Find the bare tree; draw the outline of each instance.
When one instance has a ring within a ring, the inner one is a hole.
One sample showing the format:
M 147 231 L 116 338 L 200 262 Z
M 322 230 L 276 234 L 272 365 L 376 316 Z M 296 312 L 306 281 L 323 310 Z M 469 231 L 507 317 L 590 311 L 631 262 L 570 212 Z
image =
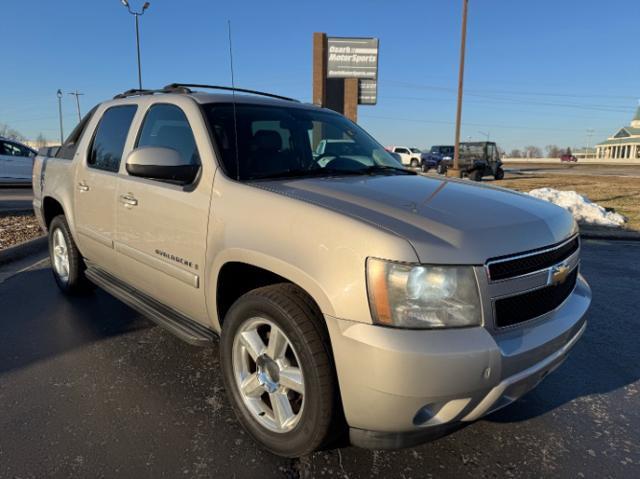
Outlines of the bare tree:
M 47 146 L 48 142 L 48 141 L 44 135 L 42 134 L 44 133 L 39 133 L 35 141 L 36 146 L 37 148 L 41 148 Z
M 545 148 L 547 155 L 548 158 L 556 158 L 560 157 L 563 153 L 562 149 L 560 148 L 556 145 L 547 145 Z
M 542 152 L 540 148 L 536 146 L 532 145 L 529 145 L 524 147 L 524 151 L 526 159 L 527 158 L 538 158 L 542 157 Z
M 514 158 L 522 158 L 522 154 L 521 150 L 517 149 L 512 149 L 510 153 L 509 152 L 509 157 Z
M 9 125 L 2 123 L 0 126 L 0 136 L 13 140 L 21 141 L 25 141 L 26 137 L 16 130 L 10 127 Z

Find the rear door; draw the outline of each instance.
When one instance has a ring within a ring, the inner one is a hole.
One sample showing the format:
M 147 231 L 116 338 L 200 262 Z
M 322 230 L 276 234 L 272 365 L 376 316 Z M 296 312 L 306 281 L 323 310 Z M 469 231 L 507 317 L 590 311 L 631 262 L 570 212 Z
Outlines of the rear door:
M 153 179 L 130 176 L 124 166 L 117 188 L 117 227 L 116 248 L 120 268 L 124 280 L 139 290 L 193 319 L 208 323 L 205 301 L 203 272 L 205 260 L 210 199 L 213 182 L 211 165 L 202 165 L 199 152 L 211 149 L 201 115 L 194 103 L 188 100 L 179 105 L 167 103 L 154 103 L 148 109 L 141 124 L 137 139 L 133 148 L 153 146 L 173 149 L 177 151 L 186 165 L 200 164 L 200 174 L 193 184 L 183 185 Z M 193 122 L 197 126 L 199 145 L 194 134 Z
M 76 170 L 75 187 L 75 219 L 78 244 L 84 256 L 110 272 L 117 273 L 114 245 L 116 212 L 117 207 L 116 194 L 118 173 L 124 150 L 129 134 L 131 124 L 137 109 L 136 105 L 121 105 L 109 107 L 102 114 L 84 158 L 79 158 L 80 164 Z

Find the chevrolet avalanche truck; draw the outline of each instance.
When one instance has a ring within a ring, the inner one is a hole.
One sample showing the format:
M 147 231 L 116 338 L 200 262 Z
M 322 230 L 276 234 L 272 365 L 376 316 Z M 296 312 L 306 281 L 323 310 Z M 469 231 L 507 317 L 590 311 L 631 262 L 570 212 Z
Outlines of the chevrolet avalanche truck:
M 352 444 L 373 448 L 408 447 L 443 434 L 505 406 L 524 395 L 561 364 L 584 331 L 592 292 L 579 271 L 580 244 L 576 222 L 566 210 L 521 194 L 463 180 L 425 177 L 403 168 L 362 128 L 333 111 L 268 94 L 221 87 L 204 94 L 205 85 L 171 85 L 161 90 L 128 91 L 92 109 L 53 157 L 37 156 L 33 172 L 34 210 L 48 234 L 53 275 L 61 291 L 70 294 L 89 292 L 94 283 L 191 344 L 210 345 L 219 335 L 220 371 L 237 418 L 252 437 L 273 453 L 291 457 L 303 455 L 348 436 Z M 352 148 L 344 154 L 316 153 L 318 144 L 327 139 L 346 139 Z

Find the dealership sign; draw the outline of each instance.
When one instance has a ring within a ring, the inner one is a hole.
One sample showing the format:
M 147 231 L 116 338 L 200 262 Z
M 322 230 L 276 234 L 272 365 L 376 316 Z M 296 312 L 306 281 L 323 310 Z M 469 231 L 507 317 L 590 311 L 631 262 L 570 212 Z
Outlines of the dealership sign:
M 359 104 L 376 104 L 377 98 L 378 54 L 378 38 L 351 38 L 327 37 L 327 78 L 359 78 Z
M 377 78 L 378 54 L 378 40 L 374 38 L 347 38 L 329 37 L 327 40 L 327 52 L 328 56 L 327 67 L 327 78 L 362 78 L 373 79 Z

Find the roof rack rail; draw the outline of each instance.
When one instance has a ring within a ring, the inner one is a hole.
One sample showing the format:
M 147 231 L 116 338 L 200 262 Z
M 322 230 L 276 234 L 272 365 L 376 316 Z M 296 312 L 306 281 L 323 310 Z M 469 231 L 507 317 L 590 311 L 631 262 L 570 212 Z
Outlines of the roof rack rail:
M 279 99 L 283 100 L 296 102 L 299 103 L 299 100 L 288 97 L 254 90 L 233 87 L 201 84 L 193 84 L 173 83 L 164 87 L 164 91 L 176 92 L 180 89 L 185 89 L 184 93 L 189 93 L 191 92 L 190 88 L 201 88 L 231 91 L 246 93 Z

